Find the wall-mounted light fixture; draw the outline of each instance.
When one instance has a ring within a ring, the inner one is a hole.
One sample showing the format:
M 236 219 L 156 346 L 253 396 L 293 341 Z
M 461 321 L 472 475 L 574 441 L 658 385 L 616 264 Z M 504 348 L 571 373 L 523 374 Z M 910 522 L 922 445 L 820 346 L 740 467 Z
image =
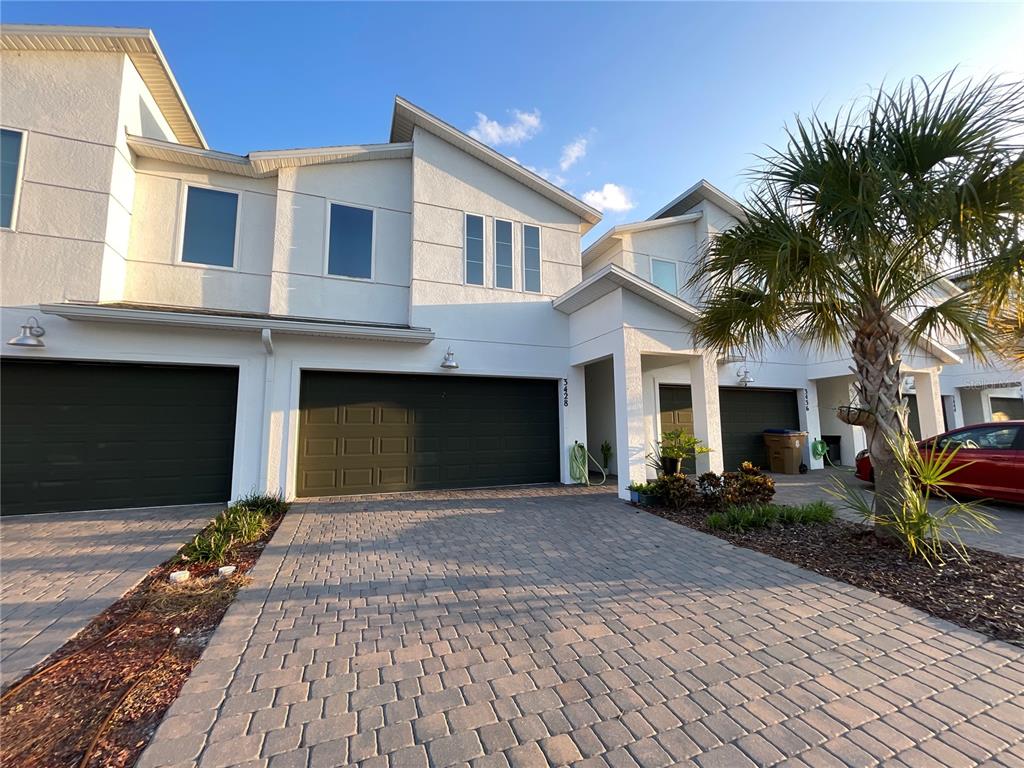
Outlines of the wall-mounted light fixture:
M 747 367 L 743 366 L 737 370 L 736 374 L 739 381 L 738 382 L 741 387 L 746 387 L 750 384 L 755 382 L 754 378 Z
M 454 353 L 449 346 L 440 365 L 441 369 L 454 370 L 459 368 L 459 364 L 455 359 Z
M 30 316 L 25 324 L 22 325 L 19 335 L 8 340 L 7 344 L 13 346 L 27 348 L 42 348 L 46 346 L 42 339 L 45 334 L 45 330 L 39 323 L 36 317 Z

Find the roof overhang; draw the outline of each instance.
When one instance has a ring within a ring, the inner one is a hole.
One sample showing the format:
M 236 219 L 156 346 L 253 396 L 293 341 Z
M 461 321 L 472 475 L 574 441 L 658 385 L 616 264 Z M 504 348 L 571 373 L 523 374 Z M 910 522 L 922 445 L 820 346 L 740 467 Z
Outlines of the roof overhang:
M 707 200 L 721 208 L 738 220 L 742 221 L 746 217 L 741 204 L 733 198 L 712 185 L 704 179 L 702 179 L 652 215 L 648 220 L 677 216 L 686 213 L 703 200 Z
M 616 241 L 621 240 L 623 235 L 630 234 L 696 222 L 702 218 L 703 212 L 697 212 L 677 216 L 618 225 L 609 230 L 582 252 L 582 264 L 586 265 L 605 253 L 613 247 Z
M 573 313 L 616 290 L 624 289 L 692 323 L 698 319 L 699 313 L 695 307 L 616 265 L 610 264 L 557 298 L 553 302 L 554 308 L 568 315 Z
M 339 146 L 286 150 L 259 151 L 243 156 L 206 149 L 199 149 L 161 140 L 131 135 L 127 135 L 128 146 L 139 156 L 191 167 L 253 178 L 262 178 L 274 175 L 282 168 L 357 162 L 372 160 L 409 158 L 412 154 L 412 144 L 384 144 Z
M 479 160 L 512 178 L 579 217 L 586 225 L 587 230 L 601 220 L 601 213 L 543 178 L 401 97 L 396 95 L 390 138 L 392 142 L 412 142 L 414 129 L 418 127 L 440 138 Z
M 434 340 L 436 334 L 429 328 L 339 322 L 309 318 L 291 318 L 269 315 L 264 316 L 241 314 L 198 312 L 165 308 L 130 307 L 99 304 L 59 303 L 39 305 L 42 313 L 61 317 L 68 320 L 200 329 L 215 331 L 245 331 L 260 332 L 266 329 L 276 333 L 353 340 L 426 344 Z
M 931 355 L 942 362 L 948 364 L 958 364 L 964 362 L 961 357 L 932 337 L 923 335 L 917 339 L 916 346 L 925 352 Z M 906 332 L 909 328 L 909 324 L 900 318 L 894 316 L 892 318 L 901 331 Z
M 138 28 L 40 25 L 27 24 L 0 24 L 0 50 L 23 51 L 121 53 L 127 55 L 143 80 L 179 142 L 194 147 L 204 148 L 208 146 L 177 82 L 151 30 Z

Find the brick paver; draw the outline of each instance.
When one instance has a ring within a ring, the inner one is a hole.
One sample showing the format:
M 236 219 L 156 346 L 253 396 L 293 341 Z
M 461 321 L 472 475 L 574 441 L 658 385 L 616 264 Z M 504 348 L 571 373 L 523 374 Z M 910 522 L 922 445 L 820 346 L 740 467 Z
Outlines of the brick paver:
M 0 518 L 0 679 L 5 686 L 17 679 L 83 629 L 87 623 L 141 580 L 154 567 L 169 557 L 222 508 L 214 505 L 28 515 Z
M 643 513 L 605 492 L 525 488 L 296 505 L 281 526 L 141 760 L 139 766 L 414 766 L 673 765 L 726 766 L 759 765 L 988 765 L 1021 766 L 1024 754 L 1024 649 L 990 640 L 897 603 Z

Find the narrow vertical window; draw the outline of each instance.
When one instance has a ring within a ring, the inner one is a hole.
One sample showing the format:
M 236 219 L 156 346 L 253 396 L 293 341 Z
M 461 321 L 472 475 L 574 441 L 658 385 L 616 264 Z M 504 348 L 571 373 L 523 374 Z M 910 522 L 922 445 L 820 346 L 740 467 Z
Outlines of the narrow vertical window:
M 523 253 L 524 291 L 539 293 L 541 291 L 540 256 L 540 227 L 529 225 L 523 225 Z
M 495 288 L 513 289 L 513 263 L 512 222 L 503 220 L 495 220 Z
M 0 129 L 0 227 L 9 229 L 13 227 L 20 169 L 23 134 L 18 131 L 6 129 Z
M 484 285 L 484 228 L 483 217 L 467 214 L 465 218 L 465 271 L 467 284 Z
M 328 275 L 364 279 L 372 279 L 373 243 L 373 210 L 331 203 L 330 208 L 328 254 Z
M 666 292 L 674 296 L 677 295 L 678 286 L 676 266 L 675 262 L 668 261 L 657 259 L 651 259 L 651 282 Z
M 238 203 L 238 193 L 189 186 L 186 190 L 186 206 L 181 261 L 187 263 L 230 268 L 234 266 L 235 241 Z

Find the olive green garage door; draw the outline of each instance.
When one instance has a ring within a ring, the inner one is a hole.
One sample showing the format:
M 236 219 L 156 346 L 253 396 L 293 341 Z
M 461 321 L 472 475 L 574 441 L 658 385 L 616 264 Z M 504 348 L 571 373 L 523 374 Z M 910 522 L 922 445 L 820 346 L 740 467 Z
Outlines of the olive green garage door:
M 557 382 L 549 380 L 367 374 L 306 371 L 301 381 L 297 495 L 302 497 L 552 482 L 559 480 L 559 448 Z
M 234 443 L 238 375 L 235 368 L 163 366 L 4 360 L 0 372 L 0 446 L 2 453 L 2 514 L 10 514 L 222 502 L 230 499 Z
M 1021 398 L 991 397 L 991 407 L 994 420 L 1017 420 L 1024 419 L 1024 402 Z
M 736 470 L 743 461 L 749 461 L 762 468 L 768 468 L 768 458 L 763 439 L 763 432 L 767 429 L 800 429 L 797 394 L 794 390 L 783 390 L 740 388 L 719 388 L 724 467 L 727 471 Z
M 763 430 L 768 429 L 799 429 L 796 392 L 789 390 L 780 390 L 737 388 L 719 388 L 723 452 L 723 464 L 726 471 L 734 471 L 744 461 L 750 461 L 762 467 L 767 467 L 767 456 L 763 441 Z M 661 424 L 662 432 L 680 429 L 689 434 L 693 434 L 692 389 L 687 385 L 661 385 L 659 389 Z M 693 462 L 688 462 L 684 468 L 685 472 L 694 472 Z

